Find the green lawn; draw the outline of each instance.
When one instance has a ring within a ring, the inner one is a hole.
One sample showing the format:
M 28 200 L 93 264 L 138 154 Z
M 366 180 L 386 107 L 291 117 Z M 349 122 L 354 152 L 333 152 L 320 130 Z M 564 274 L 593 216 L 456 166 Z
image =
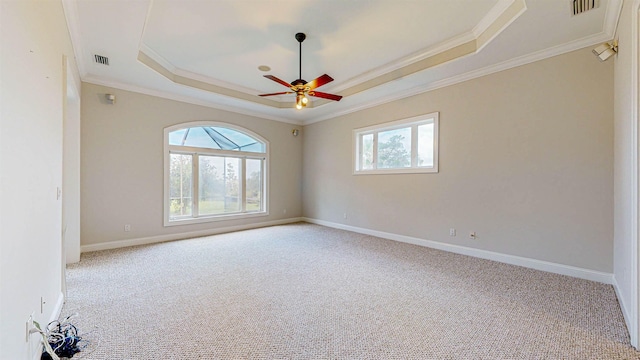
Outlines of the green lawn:
M 237 212 L 241 212 L 241 206 L 237 199 L 233 198 L 229 198 L 227 201 L 226 212 L 225 209 L 225 205 L 224 200 L 205 200 L 199 202 L 199 215 L 205 215 L 220 214 Z M 246 212 L 260 211 L 260 204 L 259 199 L 250 199 L 247 201 Z M 179 216 L 178 201 L 173 201 L 171 208 L 171 216 Z

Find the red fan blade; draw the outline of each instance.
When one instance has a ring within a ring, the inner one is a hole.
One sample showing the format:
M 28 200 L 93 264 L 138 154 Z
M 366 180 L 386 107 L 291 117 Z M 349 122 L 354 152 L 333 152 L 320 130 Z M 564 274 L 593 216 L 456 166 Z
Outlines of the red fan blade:
M 312 90 L 334 80 L 333 78 L 326 74 L 323 75 L 313 80 L 306 84 L 306 86 L 309 86 L 310 90 Z
M 272 96 L 279 95 L 290 94 L 294 92 L 279 92 L 277 93 L 262 94 L 258 95 L 263 97 L 267 96 Z
M 309 95 L 321 98 L 323 98 L 336 101 L 340 101 L 342 97 L 342 96 L 326 93 L 314 91 L 308 93 Z
M 272 75 L 264 75 L 264 77 L 279 83 L 289 88 L 291 88 L 292 85 L 289 83 L 285 82 L 285 81 L 278 78 Z

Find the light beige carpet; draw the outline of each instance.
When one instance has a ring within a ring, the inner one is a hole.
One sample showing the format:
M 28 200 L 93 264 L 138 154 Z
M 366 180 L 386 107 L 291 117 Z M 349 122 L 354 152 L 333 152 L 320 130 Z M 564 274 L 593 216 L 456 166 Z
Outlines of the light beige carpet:
M 607 285 L 464 256 L 315 225 L 301 223 L 167 243 L 83 254 L 80 263 L 68 267 L 68 299 L 61 315 L 80 313 L 74 322 L 93 342 L 78 358 L 91 359 L 640 359 L 640 354 L 630 346 L 627 332 L 613 288 Z

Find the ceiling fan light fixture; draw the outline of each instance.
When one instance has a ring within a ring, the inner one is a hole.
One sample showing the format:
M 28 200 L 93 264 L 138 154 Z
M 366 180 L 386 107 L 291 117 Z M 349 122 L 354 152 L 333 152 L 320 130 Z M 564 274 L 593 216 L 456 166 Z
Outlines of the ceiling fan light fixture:
M 258 96 L 273 96 L 295 93 L 296 97 L 295 108 L 300 109 L 306 107 L 309 102 L 307 95 L 335 101 L 340 101 L 342 96 L 321 92 L 315 91 L 315 89 L 334 80 L 333 78 L 326 74 L 323 75 L 309 82 L 302 79 L 302 42 L 306 39 L 306 35 L 303 33 L 298 33 L 294 36 L 299 43 L 299 78 L 290 83 L 280 79 L 272 75 L 265 75 L 263 76 L 288 88 L 291 91 L 265 94 L 261 94 Z M 260 70 L 262 70 L 262 66 L 260 66 Z
M 296 97 L 296 105 L 295 105 L 298 110 L 301 110 L 303 106 L 302 103 L 302 99 L 301 101 L 302 96 L 298 94 Z
M 296 108 L 299 110 L 306 106 L 308 102 L 308 98 L 303 94 L 305 93 L 298 93 L 296 97 Z

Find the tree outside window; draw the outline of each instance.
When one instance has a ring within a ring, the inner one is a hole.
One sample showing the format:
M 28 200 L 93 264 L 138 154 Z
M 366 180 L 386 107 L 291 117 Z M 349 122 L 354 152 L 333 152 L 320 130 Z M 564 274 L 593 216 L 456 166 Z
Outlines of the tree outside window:
M 421 173 L 434 173 L 438 172 L 437 154 L 438 150 L 438 131 L 439 113 L 434 113 L 354 130 L 354 174 Z
M 265 169 L 268 156 L 266 142 L 252 135 L 238 129 L 221 126 L 217 122 L 214 127 L 204 125 L 181 127 L 173 127 L 165 130 L 165 142 L 167 150 L 166 191 L 165 225 L 195 221 L 199 222 L 266 213 L 266 198 L 264 194 L 266 188 Z

